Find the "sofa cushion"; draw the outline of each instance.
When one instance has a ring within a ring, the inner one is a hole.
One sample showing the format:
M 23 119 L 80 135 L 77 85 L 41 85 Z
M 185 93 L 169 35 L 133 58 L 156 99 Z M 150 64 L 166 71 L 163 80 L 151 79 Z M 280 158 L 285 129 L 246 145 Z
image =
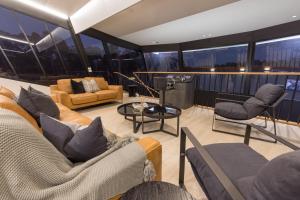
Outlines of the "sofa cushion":
M 117 91 L 113 90 L 102 90 L 94 93 L 97 94 L 98 100 L 101 100 L 114 99 L 117 97 L 118 93 Z
M 239 180 L 246 177 L 250 177 L 256 175 L 258 170 L 260 170 L 266 163 L 267 165 L 268 160 L 248 146 L 244 144 L 240 143 L 223 143 L 218 144 L 213 144 L 204 146 L 210 155 L 234 184 L 237 186 Z M 218 179 L 211 170 L 196 149 L 197 148 L 191 148 L 187 150 L 186 155 L 192 166 L 193 171 L 199 183 L 204 189 L 210 200 L 211 199 L 231 199 L 229 195 L 225 190 L 218 180 Z
M 264 85 L 260 87 L 257 91 L 255 95 L 255 97 L 262 101 L 267 105 L 270 105 L 274 103 L 284 92 L 284 88 L 282 86 L 270 84 L 264 84 Z
M 25 119 L 34 127 L 38 130 L 40 131 L 39 127 L 35 119 L 25 110 L 19 105 L 18 106 L 17 102 L 5 96 L 1 95 L 0 96 L 0 108 L 2 108 L 10 110 L 16 113 L 21 116 Z
M 265 105 L 264 102 L 254 97 L 249 98 L 247 101 L 245 101 L 243 105 L 246 110 L 248 114 L 248 118 L 250 119 L 255 117 L 262 113 L 265 109 Z
M 103 129 L 100 117 L 96 117 L 93 121 L 88 127 L 82 129 L 78 129 L 72 138 L 66 145 L 64 149 L 65 152 L 70 160 L 74 162 L 84 162 L 92 158 L 101 154 L 107 150 L 107 139 L 103 134 Z
M 248 119 L 248 114 L 246 110 L 243 106 L 243 105 L 237 103 L 227 102 L 220 102 L 215 105 L 215 110 L 214 108 L 215 113 L 223 117 L 236 120 L 244 120 Z
M 94 79 L 97 83 L 100 89 L 103 90 L 108 90 L 108 85 L 107 81 L 104 81 L 106 80 L 102 77 L 85 77 L 85 79 L 90 80 L 90 79 Z
M 87 80 L 85 79 L 83 80 L 82 81 L 84 88 L 85 92 L 89 92 L 91 93 L 99 91 L 100 89 L 98 85 L 94 79 Z
M 64 148 L 68 141 L 69 142 L 70 141 L 74 134 L 71 129 L 66 125 L 42 113 L 40 116 L 40 121 L 43 134 L 57 149 L 58 150 L 65 155 Z
M 96 102 L 98 100 L 97 95 L 98 94 L 90 93 L 84 93 L 80 94 L 70 94 L 70 96 L 71 100 L 74 105 L 78 105 L 87 103 Z
M 3 95 L 13 100 L 16 100 L 17 99 L 15 93 L 8 89 L 2 86 L 0 86 L 0 95 Z
M 22 107 L 30 114 L 35 118 L 38 123 L 39 123 L 40 117 L 40 113 L 44 113 L 50 116 L 58 119 L 60 113 L 58 108 L 54 102 L 51 97 L 39 91 L 34 90 L 30 86 L 30 91 L 28 91 L 23 88 L 21 88 L 20 94 L 18 100 L 18 104 Z
M 72 90 L 74 94 L 78 94 L 85 93 L 85 91 L 82 81 L 74 81 L 72 78 L 71 83 Z

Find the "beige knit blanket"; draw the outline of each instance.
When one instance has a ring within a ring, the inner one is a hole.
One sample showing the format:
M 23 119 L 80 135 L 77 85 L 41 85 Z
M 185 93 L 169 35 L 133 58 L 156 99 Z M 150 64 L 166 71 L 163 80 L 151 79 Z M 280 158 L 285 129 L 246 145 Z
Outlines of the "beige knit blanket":
M 25 120 L 20 116 L 13 112 L 4 109 L 0 109 L 0 200 L 54 200 L 58 199 L 69 200 L 99 200 L 112 198 L 115 195 L 123 193 L 132 187 L 143 182 L 144 174 L 144 164 L 146 160 L 146 155 L 142 148 L 135 142 L 124 145 L 124 139 L 116 143 L 107 151 L 101 155 L 81 164 L 75 166 L 67 159 L 42 135 Z

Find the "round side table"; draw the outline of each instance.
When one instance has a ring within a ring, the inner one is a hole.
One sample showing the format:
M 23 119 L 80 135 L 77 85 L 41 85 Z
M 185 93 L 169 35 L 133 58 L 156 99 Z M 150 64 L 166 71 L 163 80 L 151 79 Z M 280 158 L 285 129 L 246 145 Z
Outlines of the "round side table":
M 196 200 L 194 197 L 185 190 L 181 188 L 180 187 L 169 183 L 156 181 L 152 181 L 154 182 L 149 182 L 143 183 L 129 190 L 124 194 L 122 196 L 121 200 Z

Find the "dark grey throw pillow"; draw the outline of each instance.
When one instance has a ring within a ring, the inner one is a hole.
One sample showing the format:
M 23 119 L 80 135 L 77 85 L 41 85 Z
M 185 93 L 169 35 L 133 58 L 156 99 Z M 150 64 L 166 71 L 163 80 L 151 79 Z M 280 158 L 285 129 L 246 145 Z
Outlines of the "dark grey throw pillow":
M 74 94 L 78 94 L 85 93 L 85 91 L 82 81 L 80 81 L 78 82 L 71 79 L 71 82 L 72 90 Z
M 250 199 L 278 200 L 298 200 L 300 197 L 300 150 L 284 154 L 272 160 L 260 170 L 253 180 L 253 184 L 249 192 Z
M 74 134 L 71 128 L 57 120 L 54 119 L 50 117 L 45 114 L 41 113 L 40 118 L 40 122 L 43 133 L 43 134 L 58 150 L 66 156 L 67 156 L 64 151 L 64 148 L 68 141 L 69 142 L 71 140 Z
M 50 96 L 47 95 L 30 87 L 28 91 L 23 88 L 21 88 L 21 89 L 17 103 L 22 107 L 30 114 L 35 118 L 38 123 L 39 125 L 40 123 L 40 113 L 44 113 L 51 117 L 58 119 L 60 115 L 60 113 L 59 109 L 55 103 Z
M 101 154 L 107 150 L 107 139 L 103 134 L 103 129 L 100 117 L 97 117 L 88 127 L 81 130 L 77 130 L 73 137 L 66 145 L 64 149 L 65 152 L 70 160 L 74 162 L 84 162 L 96 156 Z
M 74 133 L 71 128 L 67 125 L 55 119 L 45 115 L 42 113 L 40 117 L 43 133 L 48 140 L 62 153 L 73 162 L 84 162 L 92 158 L 101 154 L 107 150 L 107 138 L 103 134 L 103 129 L 100 117 L 97 117 L 87 128 L 79 129 Z

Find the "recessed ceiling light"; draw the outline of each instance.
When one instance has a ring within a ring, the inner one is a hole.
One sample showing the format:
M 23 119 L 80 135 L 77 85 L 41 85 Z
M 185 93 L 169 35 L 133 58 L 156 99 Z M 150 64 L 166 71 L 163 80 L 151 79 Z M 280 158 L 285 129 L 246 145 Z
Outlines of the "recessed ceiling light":
M 24 40 L 18 39 L 15 38 L 2 35 L 0 35 L 0 38 L 8 40 L 17 42 L 25 44 L 28 44 L 28 41 Z M 30 42 L 29 44 L 33 45 L 35 44 Z
M 298 16 L 295 15 L 291 17 L 295 18 Z
M 16 0 L 14 1 L 18 1 L 18 2 L 34 8 L 38 10 L 40 10 L 44 12 L 60 18 L 63 19 L 67 20 L 68 18 L 68 16 L 64 13 L 58 11 L 49 7 L 43 5 L 32 0 Z

